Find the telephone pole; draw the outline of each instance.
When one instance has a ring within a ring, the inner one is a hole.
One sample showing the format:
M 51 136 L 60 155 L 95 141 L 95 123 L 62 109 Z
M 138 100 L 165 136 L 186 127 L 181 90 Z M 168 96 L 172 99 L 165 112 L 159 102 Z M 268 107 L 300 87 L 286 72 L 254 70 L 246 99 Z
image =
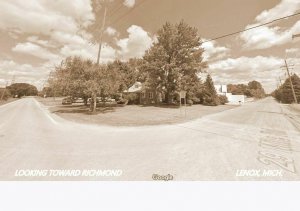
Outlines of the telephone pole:
M 289 67 L 288 67 L 286 59 L 284 60 L 285 62 L 285 66 L 283 67 L 285 67 L 289 78 L 290 84 L 292 91 L 294 99 L 294 101 L 297 105 L 298 103 L 297 98 L 295 92 L 291 78 L 290 72 L 289 71 Z
M 7 89 L 8 83 L 10 82 L 7 81 L 4 89 L 3 90 L 0 100 L 1 101 L 2 101 L 5 93 Z M 15 81 L 15 76 L 14 74 L 10 84 L 11 86 Z
M 107 7 L 105 3 L 103 4 L 105 4 L 104 9 L 104 14 L 103 18 L 102 23 L 100 34 L 99 48 L 98 50 L 97 65 L 101 64 L 100 63 L 100 59 L 102 46 L 103 38 L 104 31 L 106 22 L 107 11 Z
M 8 82 L 6 82 L 5 88 L 3 90 L 0 101 L 2 101 L 3 98 L 7 88 L 8 84 Z
M 300 37 L 300 34 L 293 34 L 292 37 L 292 39 L 299 37 Z
M 280 75 L 279 78 L 280 86 L 282 86 L 282 81 Z

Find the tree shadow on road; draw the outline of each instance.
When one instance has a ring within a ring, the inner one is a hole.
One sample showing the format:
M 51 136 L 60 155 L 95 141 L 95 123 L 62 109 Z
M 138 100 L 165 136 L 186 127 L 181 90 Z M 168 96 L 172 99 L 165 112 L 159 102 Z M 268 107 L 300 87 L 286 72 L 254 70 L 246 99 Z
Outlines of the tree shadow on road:
M 90 115 L 103 114 L 108 113 L 115 112 L 115 108 L 113 107 L 97 107 L 96 111 L 94 112 L 91 111 L 89 107 L 90 106 L 84 106 L 80 105 L 82 106 L 61 106 L 51 112 L 54 113 L 68 113 L 81 114 Z

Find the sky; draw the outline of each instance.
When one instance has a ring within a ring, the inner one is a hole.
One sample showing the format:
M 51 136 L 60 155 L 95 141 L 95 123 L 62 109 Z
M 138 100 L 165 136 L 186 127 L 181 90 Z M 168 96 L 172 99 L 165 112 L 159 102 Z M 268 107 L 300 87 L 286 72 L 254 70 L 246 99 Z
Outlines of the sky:
M 98 45 L 93 44 L 92 33 L 99 33 L 104 12 L 104 5 L 102 0 L 52 0 L 0 0 L 0 88 L 13 82 L 27 82 L 35 85 L 40 89 L 45 85 L 49 74 L 62 60 L 69 56 L 80 56 L 96 61 Z M 289 15 L 300 12 L 300 0 L 107 0 L 107 15 L 101 57 L 101 62 L 106 63 L 116 59 L 127 60 L 134 57 L 141 58 L 146 50 L 150 48 L 155 39 L 157 30 L 166 22 L 176 23 L 183 20 L 192 26 L 197 28 L 200 37 L 204 41 Z M 286 58 L 290 66 L 291 72 L 300 74 L 300 38 L 292 39 L 292 34 L 300 34 L 300 15 L 228 37 L 203 43 L 202 47 L 206 50 L 203 55 L 209 66 L 207 70 L 212 76 L 216 84 L 247 83 L 253 79 L 261 82 L 266 91 L 271 93 L 278 85 L 281 78 L 282 82 L 287 77 L 284 70 L 280 68 Z

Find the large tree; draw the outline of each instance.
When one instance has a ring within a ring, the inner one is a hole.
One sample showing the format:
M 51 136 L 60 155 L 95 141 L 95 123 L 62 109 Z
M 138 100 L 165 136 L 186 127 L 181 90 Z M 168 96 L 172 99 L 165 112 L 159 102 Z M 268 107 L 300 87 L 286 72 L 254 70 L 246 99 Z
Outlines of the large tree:
M 7 87 L 12 96 L 18 96 L 19 98 L 23 96 L 36 96 L 38 93 L 38 91 L 36 87 L 30 84 L 26 83 L 15 83 Z
M 248 88 L 249 96 L 256 98 L 262 98 L 266 96 L 264 95 L 266 95 L 264 90 L 260 82 L 254 80 L 254 81 L 249 82 L 248 84 Z
M 220 104 L 219 98 L 216 91 L 213 81 L 210 75 L 208 73 L 206 80 L 204 84 L 203 104 L 206 105 L 216 106 Z
M 286 79 L 284 83 L 276 90 L 275 89 L 274 95 L 276 99 L 280 102 L 290 104 L 295 102 L 293 95 L 293 94 L 289 79 Z M 292 82 L 296 97 L 298 102 L 300 102 L 300 78 L 295 74 L 294 73 L 291 77 Z
M 115 71 L 119 74 L 120 82 L 119 92 L 122 92 L 126 90 L 132 86 L 137 80 L 139 80 L 141 72 L 140 72 L 139 68 L 143 62 L 141 59 L 131 59 L 127 61 L 125 61 L 115 60 L 115 61 L 109 64 L 108 63 L 108 68 Z
M 245 84 L 228 84 L 227 89 L 228 92 L 233 94 L 234 95 L 246 95 L 247 93 L 248 86 Z
M 89 60 L 85 60 L 79 57 L 69 57 L 61 63 L 61 65 L 57 67 L 55 72 L 49 83 L 53 85 L 52 89 L 57 90 L 64 95 L 75 97 L 92 98 L 91 108 L 93 112 L 97 110 L 96 109 L 97 97 L 100 97 L 104 102 L 106 97 L 108 97 L 114 94 L 118 91 L 119 86 L 120 76 L 116 70 L 112 68 L 111 69 L 106 65 L 98 65 Z
M 0 102 L 2 100 L 6 100 L 11 97 L 11 95 L 10 91 L 6 88 L 0 88 Z
M 265 92 L 260 82 L 254 80 L 254 81 L 249 82 L 246 86 L 246 84 L 230 84 L 227 86 L 228 92 L 229 92 L 235 95 L 244 95 L 248 97 L 261 98 L 265 97 Z
M 199 80 L 197 75 L 206 65 L 204 64 L 202 55 L 204 50 L 201 47 L 201 40 L 197 33 L 197 29 L 192 27 L 181 21 L 180 23 L 173 25 L 169 23 L 164 24 L 157 34 L 157 40 L 153 45 L 146 53 L 144 57 L 145 62 L 144 69 L 147 73 L 146 85 L 160 93 L 164 93 L 166 103 L 171 103 L 176 93 L 182 90 L 188 91 L 193 85 L 193 84 Z
M 48 82 L 50 87 L 53 91 L 54 96 L 60 95 L 65 96 L 70 96 L 74 98 L 78 97 L 82 97 L 86 101 L 89 96 L 84 92 L 87 88 L 86 80 L 88 79 L 86 75 L 86 71 L 93 66 L 93 62 L 89 60 L 85 60 L 80 57 L 69 57 L 62 61 L 60 65 L 55 68 L 55 72 L 52 73 L 50 78 Z

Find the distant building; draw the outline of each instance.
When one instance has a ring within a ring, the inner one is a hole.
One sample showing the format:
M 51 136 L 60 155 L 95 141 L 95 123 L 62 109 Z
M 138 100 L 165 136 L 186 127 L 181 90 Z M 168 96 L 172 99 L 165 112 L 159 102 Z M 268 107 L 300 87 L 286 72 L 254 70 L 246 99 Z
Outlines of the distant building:
M 227 85 L 215 85 L 215 90 L 216 88 L 217 93 L 223 95 L 227 93 Z
M 246 96 L 244 95 L 233 95 L 232 93 L 228 93 L 227 90 L 227 85 L 215 85 L 215 88 L 218 95 L 225 95 L 227 97 L 229 105 L 230 104 L 244 104 L 246 100 Z

